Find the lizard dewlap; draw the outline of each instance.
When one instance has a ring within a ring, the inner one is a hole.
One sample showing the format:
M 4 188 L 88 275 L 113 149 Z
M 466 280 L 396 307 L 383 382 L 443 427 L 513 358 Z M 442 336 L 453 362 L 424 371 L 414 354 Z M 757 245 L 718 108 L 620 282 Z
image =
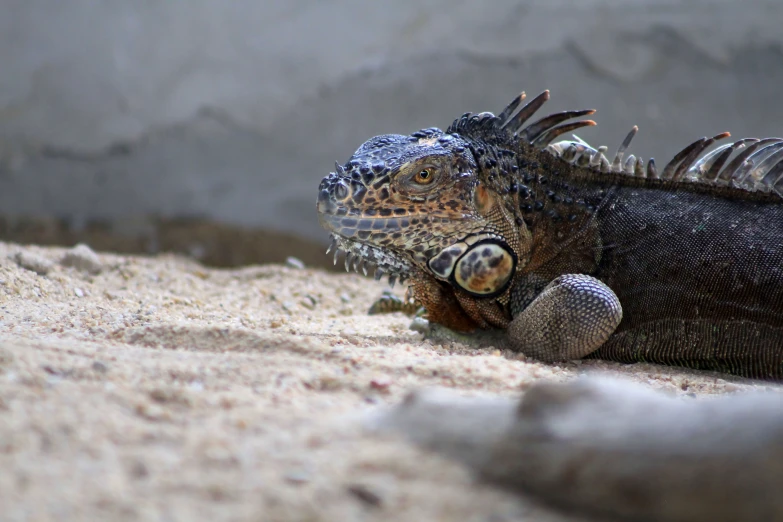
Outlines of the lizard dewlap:
M 593 110 L 562 111 L 527 123 L 550 97 L 547 91 L 525 104 L 521 93 L 501 113 L 465 113 L 444 130 L 432 127 L 408 135 L 388 134 L 370 138 L 321 182 L 317 200 L 318 219 L 331 234 L 335 258 L 344 253 L 346 268 L 408 282 L 412 302 L 423 306 L 430 321 L 458 331 L 504 329 L 513 348 L 546 362 L 592 357 L 628 362 L 647 361 L 725 372 L 756 378 L 783 380 L 783 138 L 745 139 L 712 148 L 729 133 L 702 138 L 685 147 L 661 170 L 626 151 L 638 129 L 634 127 L 609 161 L 606 147 L 592 147 L 578 137 L 557 141 L 562 135 L 596 123 L 582 118 Z

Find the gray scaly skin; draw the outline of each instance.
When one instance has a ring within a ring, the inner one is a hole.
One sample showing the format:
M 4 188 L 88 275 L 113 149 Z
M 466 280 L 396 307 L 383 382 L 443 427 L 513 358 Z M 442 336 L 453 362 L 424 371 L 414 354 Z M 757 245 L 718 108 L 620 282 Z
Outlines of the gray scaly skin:
M 525 354 L 547 362 L 592 357 L 628 362 L 647 361 L 721 371 L 756 378 L 783 379 L 783 139 L 741 140 L 704 153 L 715 142 L 729 133 L 699 140 L 679 152 L 660 173 L 654 163 L 624 154 L 637 129 L 632 130 L 610 163 L 603 148 L 595 149 L 578 139 L 552 143 L 560 134 L 594 124 L 593 120 L 567 121 L 595 112 L 590 110 L 557 112 L 525 127 L 525 122 L 549 99 L 546 91 L 521 108 L 524 92 L 496 117 L 493 113 L 465 114 L 444 131 L 433 127 L 408 135 L 381 135 L 366 141 L 347 162 L 321 181 L 317 203 L 321 224 L 332 233 L 334 253 L 345 252 L 346 268 L 375 265 L 377 277 L 408 280 L 413 301 L 425 307 L 429 320 L 457 331 L 504 328 L 512 345 Z

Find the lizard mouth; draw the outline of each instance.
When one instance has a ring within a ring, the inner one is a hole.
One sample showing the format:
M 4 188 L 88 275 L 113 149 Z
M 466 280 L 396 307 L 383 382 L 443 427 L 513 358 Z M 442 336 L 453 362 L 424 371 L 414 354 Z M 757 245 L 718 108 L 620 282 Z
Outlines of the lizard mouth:
M 384 275 L 388 275 L 389 284 L 393 287 L 396 281 L 403 283 L 408 278 L 413 267 L 411 264 L 389 250 L 380 248 L 333 234 L 331 236 L 332 242 L 326 253 L 334 252 L 334 264 L 336 265 L 340 254 L 344 255 L 344 264 L 346 271 L 354 270 L 358 273 L 360 269 L 365 275 L 374 270 L 374 278 L 379 281 Z
M 332 242 L 326 253 L 334 252 L 334 264 L 343 254 L 346 271 L 362 271 L 366 276 L 373 270 L 376 281 L 387 275 L 391 286 L 397 281 L 404 282 L 411 274 L 416 266 L 411 258 L 396 247 L 394 237 L 400 238 L 412 225 L 422 226 L 429 222 L 432 216 L 412 216 L 402 209 L 384 210 L 377 210 L 377 213 L 363 212 L 351 205 L 344 205 L 348 193 L 347 183 L 333 179 L 337 176 L 333 173 L 322 181 L 317 202 L 317 209 L 319 220 L 322 226 L 331 233 Z

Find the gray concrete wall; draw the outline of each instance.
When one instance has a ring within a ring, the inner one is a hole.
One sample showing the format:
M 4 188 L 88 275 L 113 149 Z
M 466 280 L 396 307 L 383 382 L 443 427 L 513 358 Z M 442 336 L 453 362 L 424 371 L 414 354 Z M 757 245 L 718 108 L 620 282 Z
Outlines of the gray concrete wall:
M 642 128 L 632 151 L 664 161 L 692 139 L 728 129 L 736 136 L 783 135 L 783 50 L 783 2 L 776 0 L 719 1 L 693 0 L 543 0 L 482 2 L 449 0 L 378 2 L 250 1 L 6 0 L 0 4 L 0 215 L 63 217 L 75 226 L 96 219 L 128 224 L 148 214 L 163 217 L 199 216 L 230 224 L 258 226 L 324 241 L 313 210 L 317 184 L 337 160 L 344 161 L 365 138 L 384 132 L 407 133 L 426 126 L 445 126 L 464 111 L 499 111 L 520 89 L 533 94 L 548 87 L 552 92 L 551 110 L 596 107 L 599 127 L 581 133 L 588 141 L 616 145 L 634 123 Z

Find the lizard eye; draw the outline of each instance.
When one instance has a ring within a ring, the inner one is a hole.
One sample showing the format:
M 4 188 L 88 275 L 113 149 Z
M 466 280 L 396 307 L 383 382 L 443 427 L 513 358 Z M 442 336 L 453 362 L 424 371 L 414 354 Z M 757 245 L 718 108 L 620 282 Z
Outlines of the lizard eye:
M 423 185 L 427 185 L 433 182 L 434 176 L 431 170 L 426 168 L 420 170 L 414 177 L 414 181 L 419 184 Z
M 400 172 L 400 176 L 395 179 L 395 184 L 402 193 L 414 196 L 419 196 L 430 193 L 433 189 L 437 187 L 440 181 L 446 173 L 442 166 L 427 163 L 418 165 L 408 166 Z

